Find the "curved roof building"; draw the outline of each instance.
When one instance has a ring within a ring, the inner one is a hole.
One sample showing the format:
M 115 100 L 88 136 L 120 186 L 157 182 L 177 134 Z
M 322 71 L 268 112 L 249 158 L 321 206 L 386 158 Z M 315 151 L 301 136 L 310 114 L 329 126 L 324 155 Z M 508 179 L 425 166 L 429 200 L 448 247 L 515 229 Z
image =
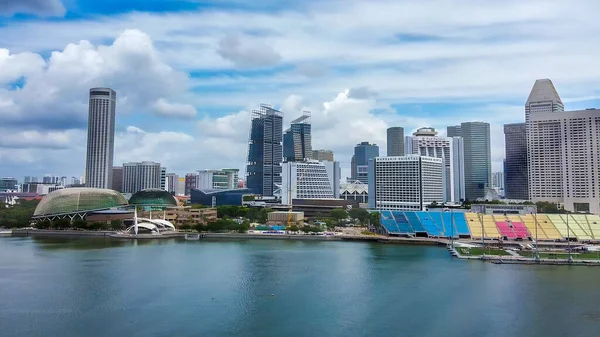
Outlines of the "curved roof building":
M 159 189 L 145 189 L 133 194 L 129 200 L 129 205 L 152 206 L 160 206 L 167 207 L 178 206 L 177 199 L 167 191 Z
M 66 188 L 54 191 L 46 195 L 37 206 L 34 212 L 33 217 L 40 217 L 67 214 L 81 213 L 90 211 L 103 210 L 127 205 L 127 201 L 122 194 L 114 190 L 94 188 Z

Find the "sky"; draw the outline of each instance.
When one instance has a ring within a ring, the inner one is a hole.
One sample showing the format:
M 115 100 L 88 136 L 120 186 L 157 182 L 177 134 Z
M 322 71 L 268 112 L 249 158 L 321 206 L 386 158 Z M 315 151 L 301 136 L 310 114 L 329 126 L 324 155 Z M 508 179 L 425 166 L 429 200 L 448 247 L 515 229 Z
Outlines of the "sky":
M 386 154 L 386 127 L 403 126 L 407 135 L 420 127 L 434 127 L 444 136 L 446 126 L 468 121 L 490 122 L 493 171 L 501 170 L 504 153 L 503 124 L 524 121 L 524 104 L 536 78 L 551 78 L 568 110 L 600 106 L 600 26 L 596 24 L 600 3 L 596 0 L 549 1 L 545 0 L 428 0 L 367 1 L 351 0 L 103 0 L 1 0 L 0 5 L 0 176 L 51 175 L 82 176 L 85 168 L 88 88 L 108 86 L 118 92 L 114 166 L 130 161 L 158 161 L 170 172 L 182 174 L 200 169 L 232 167 L 244 171 L 251 112 L 264 102 L 284 111 L 284 126 L 307 110 L 312 112 L 313 148 L 333 150 L 347 177 L 354 145 L 364 140 L 379 144 L 381 156 Z

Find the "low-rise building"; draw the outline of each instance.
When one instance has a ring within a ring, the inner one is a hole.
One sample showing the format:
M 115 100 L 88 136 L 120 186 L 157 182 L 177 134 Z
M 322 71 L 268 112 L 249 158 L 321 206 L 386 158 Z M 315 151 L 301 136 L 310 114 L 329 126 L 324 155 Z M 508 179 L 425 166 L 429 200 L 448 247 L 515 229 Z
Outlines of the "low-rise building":
M 154 212 L 145 211 L 139 212 L 138 217 L 154 218 L 167 220 L 177 227 L 179 227 L 187 223 L 192 225 L 199 224 L 205 224 L 217 220 L 217 212 L 215 208 L 193 208 L 189 206 L 182 206 L 178 207 L 167 208 L 162 211 L 152 211 Z
M 293 225 L 302 226 L 304 223 L 304 212 L 298 212 L 290 211 L 292 212 L 278 211 L 268 213 L 268 218 L 267 225 L 274 226 L 282 226 Z

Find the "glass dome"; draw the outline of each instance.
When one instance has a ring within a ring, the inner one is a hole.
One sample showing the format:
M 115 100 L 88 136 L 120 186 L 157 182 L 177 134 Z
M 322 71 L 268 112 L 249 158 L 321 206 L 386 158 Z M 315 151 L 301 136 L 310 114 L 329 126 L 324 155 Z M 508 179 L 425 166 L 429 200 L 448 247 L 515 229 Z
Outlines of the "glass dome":
M 44 197 L 37 206 L 34 212 L 34 216 L 41 216 L 57 214 L 63 214 L 74 213 L 84 211 L 100 210 L 127 205 L 127 201 L 122 194 L 114 190 L 93 188 L 66 188 L 51 192 Z
M 178 205 L 177 199 L 167 191 L 159 189 L 146 189 L 133 194 L 129 200 L 130 205 L 157 206 L 169 207 Z

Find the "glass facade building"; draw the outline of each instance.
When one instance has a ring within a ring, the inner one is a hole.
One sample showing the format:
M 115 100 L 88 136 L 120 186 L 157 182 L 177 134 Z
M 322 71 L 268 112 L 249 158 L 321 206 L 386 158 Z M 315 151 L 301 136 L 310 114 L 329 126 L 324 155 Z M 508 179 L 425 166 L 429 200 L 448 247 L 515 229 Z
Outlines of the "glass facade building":
M 310 159 L 312 156 L 311 129 L 310 118 L 310 112 L 305 112 L 305 114 L 291 123 L 291 127 L 287 130 L 285 132 L 283 136 L 283 156 L 285 161 L 302 161 L 305 159 Z
M 246 172 L 247 176 L 247 186 L 252 193 L 267 196 L 273 196 L 276 186 L 281 184 L 281 165 L 283 157 L 282 142 L 283 113 L 267 105 L 262 104 L 259 110 L 253 110 L 252 115 Z
M 190 193 L 190 202 L 193 204 L 200 204 L 212 207 L 227 205 L 242 205 L 243 197 L 245 195 L 253 194 L 249 189 L 233 189 L 229 190 L 207 189 L 192 189 Z
M 367 184 L 369 179 L 368 176 L 369 176 L 368 171 L 369 160 L 379 156 L 379 147 L 375 144 L 371 144 L 368 142 L 362 142 L 356 145 L 354 152 L 352 167 L 352 174 L 353 172 L 352 180 L 357 180 L 363 183 Z

